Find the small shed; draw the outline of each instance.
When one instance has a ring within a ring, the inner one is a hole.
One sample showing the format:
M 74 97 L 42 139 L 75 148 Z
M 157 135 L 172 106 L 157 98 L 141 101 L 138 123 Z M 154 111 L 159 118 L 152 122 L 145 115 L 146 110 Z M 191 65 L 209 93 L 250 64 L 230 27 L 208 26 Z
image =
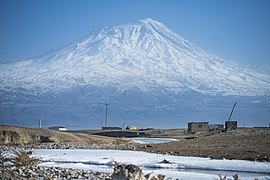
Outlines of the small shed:
M 62 126 L 52 126 L 48 128 L 51 130 L 62 131 L 67 131 L 67 128 Z
M 188 132 L 207 132 L 208 130 L 208 122 L 189 122 L 188 125 Z
M 225 121 L 225 130 L 227 131 L 228 130 L 232 130 L 237 129 L 237 121 L 233 121 L 229 120 L 231 121 Z

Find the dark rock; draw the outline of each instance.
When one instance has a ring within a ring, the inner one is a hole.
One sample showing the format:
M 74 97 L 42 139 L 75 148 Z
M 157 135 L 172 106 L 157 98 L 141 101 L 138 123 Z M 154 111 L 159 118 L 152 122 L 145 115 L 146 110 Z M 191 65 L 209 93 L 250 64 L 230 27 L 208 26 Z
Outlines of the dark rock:
M 171 164 L 171 162 L 165 159 L 159 163 L 167 164 Z
M 145 176 L 144 175 L 142 171 L 138 166 L 130 164 L 131 165 L 126 165 L 116 162 L 115 165 L 114 169 L 114 173 L 112 175 L 112 180 L 163 180 L 165 176 L 158 174 L 160 175 L 154 174 L 156 173 L 151 173 Z

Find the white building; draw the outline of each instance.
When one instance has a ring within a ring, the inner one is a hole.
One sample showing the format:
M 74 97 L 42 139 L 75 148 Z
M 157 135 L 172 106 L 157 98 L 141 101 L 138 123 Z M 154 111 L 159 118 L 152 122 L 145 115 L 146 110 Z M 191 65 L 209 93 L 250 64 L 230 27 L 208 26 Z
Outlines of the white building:
M 52 126 L 48 128 L 51 130 L 62 131 L 67 131 L 67 128 L 62 126 Z

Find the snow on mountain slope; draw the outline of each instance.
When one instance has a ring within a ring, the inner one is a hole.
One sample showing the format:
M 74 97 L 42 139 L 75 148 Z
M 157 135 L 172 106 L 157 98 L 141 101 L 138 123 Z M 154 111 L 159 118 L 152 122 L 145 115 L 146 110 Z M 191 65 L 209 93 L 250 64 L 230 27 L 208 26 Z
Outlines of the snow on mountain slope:
M 143 92 L 150 94 L 154 91 L 158 89 L 163 92 L 178 94 L 182 93 L 188 90 L 210 95 L 232 95 L 251 96 L 270 95 L 270 76 L 254 70 L 248 66 L 239 65 L 235 63 L 223 60 L 203 50 L 186 40 L 169 29 L 163 24 L 151 19 L 146 19 L 135 22 L 110 28 L 106 27 L 95 33 L 42 56 L 12 64 L 4 64 L 0 65 L 0 90 L 8 91 L 12 91 L 17 88 L 21 88 L 30 93 L 39 94 L 52 93 L 56 94 L 78 86 L 115 87 L 119 93 L 130 89 L 139 89 Z

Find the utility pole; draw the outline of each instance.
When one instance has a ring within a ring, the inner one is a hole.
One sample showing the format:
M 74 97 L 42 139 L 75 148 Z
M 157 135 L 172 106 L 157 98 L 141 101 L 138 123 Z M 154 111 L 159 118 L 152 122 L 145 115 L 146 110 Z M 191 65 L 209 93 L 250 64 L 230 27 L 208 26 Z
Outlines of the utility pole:
M 101 130 L 103 127 L 103 120 L 101 118 Z
M 107 127 L 108 119 L 108 108 L 109 104 L 107 102 L 105 105 L 106 109 L 105 116 L 105 127 Z

